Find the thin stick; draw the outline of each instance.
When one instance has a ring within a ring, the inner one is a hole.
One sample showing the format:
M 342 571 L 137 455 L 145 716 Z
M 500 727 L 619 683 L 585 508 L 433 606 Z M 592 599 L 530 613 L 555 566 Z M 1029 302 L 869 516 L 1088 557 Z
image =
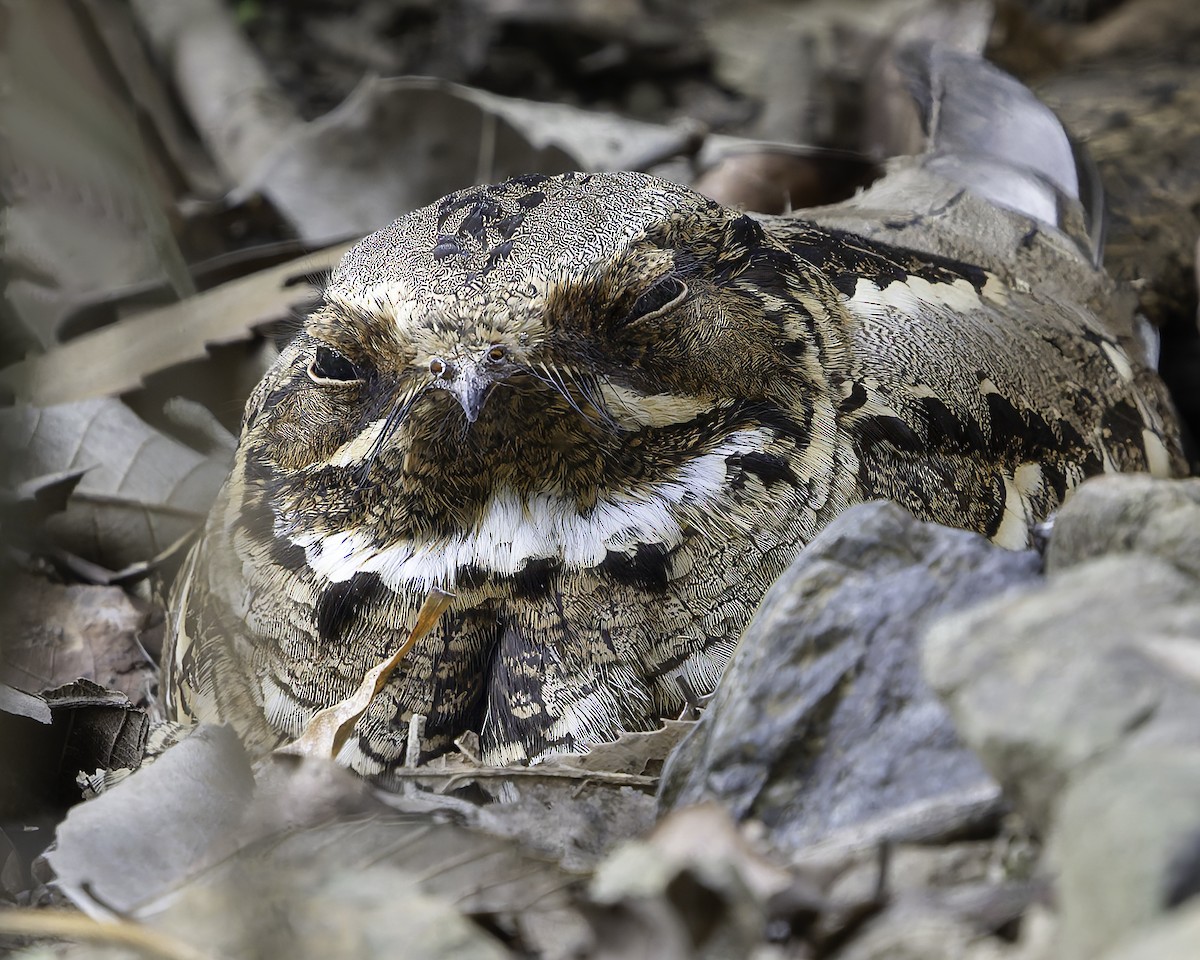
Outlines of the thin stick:
M 44 938 L 75 940 L 105 945 L 117 945 L 131 948 L 146 956 L 166 960 L 218 960 L 217 955 L 205 953 L 162 932 L 125 920 L 99 921 L 82 914 L 56 910 L 36 910 L 16 908 L 0 910 L 0 934 Z

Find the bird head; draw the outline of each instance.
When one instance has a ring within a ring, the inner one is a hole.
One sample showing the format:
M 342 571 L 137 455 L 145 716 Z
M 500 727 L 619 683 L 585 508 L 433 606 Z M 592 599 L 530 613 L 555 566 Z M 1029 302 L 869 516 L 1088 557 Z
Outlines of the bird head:
M 365 239 L 344 258 L 302 334 L 284 351 L 248 403 L 242 442 L 248 478 L 257 477 L 283 532 L 370 530 L 379 545 L 399 538 L 446 537 L 475 525 L 498 489 L 523 497 L 554 497 L 582 516 L 601 504 L 677 478 L 690 462 L 722 449 L 765 417 L 798 434 L 809 430 L 813 407 L 837 375 L 838 344 L 829 341 L 826 320 L 836 300 L 823 279 L 770 237 L 755 220 L 674 184 L 635 173 L 529 177 L 459 192 L 403 218 Z

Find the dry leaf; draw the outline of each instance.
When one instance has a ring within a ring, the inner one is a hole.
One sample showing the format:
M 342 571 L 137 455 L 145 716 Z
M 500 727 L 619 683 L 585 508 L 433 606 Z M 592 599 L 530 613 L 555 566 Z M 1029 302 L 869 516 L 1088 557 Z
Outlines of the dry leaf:
M 42 724 L 50 724 L 52 719 L 52 713 L 44 698 L 31 694 L 0 681 L 0 712 L 20 717 L 32 719 Z
M 268 158 L 244 187 L 265 193 L 304 237 L 314 241 L 377 229 L 401 214 L 471 184 L 534 172 L 552 174 L 574 169 L 590 170 L 635 167 L 680 151 L 691 144 L 695 134 L 690 126 L 667 127 L 633 121 L 567 106 L 508 98 L 430 78 L 367 79 L 350 97 L 327 115 L 300 128 Z
M 0 680 L 27 691 L 43 691 L 79 678 L 87 678 L 106 688 L 118 690 L 136 703 L 146 700 L 153 678 L 152 667 L 139 643 L 139 635 L 148 620 L 145 611 L 138 609 L 124 591 L 116 587 L 56 584 L 39 577 L 18 573 L 10 575 L 9 588 L 0 609 Z
M 454 596 L 433 588 L 418 612 L 415 625 L 406 639 L 391 656 L 370 670 L 351 696 L 316 713 L 295 741 L 277 749 L 276 753 L 332 759 L 340 752 L 358 720 L 387 681 L 391 674 L 415 644 L 429 634 L 452 601 Z
M 314 289 L 306 280 L 332 268 L 351 244 L 340 244 L 224 284 L 169 306 L 153 309 L 76 338 L 52 351 L 0 371 L 0 385 L 11 389 L 18 402 L 46 406 L 120 394 L 140 386 L 149 375 L 184 362 L 204 357 L 208 346 L 248 339 L 255 327 L 290 316 L 293 310 L 311 301 Z
M 113 68 L 119 73 L 138 112 L 153 129 L 156 137 L 146 137 L 148 150 L 160 150 L 187 183 L 191 194 L 200 197 L 217 197 L 228 191 L 228 185 L 218 174 L 211 159 L 197 142 L 170 87 L 168 79 L 151 59 L 143 43 L 127 0 L 82 0 L 82 6 L 90 18 L 93 27 L 109 52 Z
M 761 213 L 780 214 L 801 208 L 823 205 L 847 198 L 877 177 L 876 165 L 864 158 L 852 156 L 840 151 L 820 151 L 769 145 L 756 148 L 730 150 L 700 176 L 693 186 L 697 191 L 723 204 Z
M 58 472 L 86 471 L 70 497 L 66 511 L 48 518 L 45 527 L 62 547 L 114 570 L 155 556 L 197 526 L 203 519 L 229 467 L 225 456 L 206 457 L 149 426 L 117 399 L 102 399 L 45 408 L 20 407 L 0 410 L 0 443 L 15 452 L 8 482 L 15 487 L 30 478 Z
M 695 725 L 695 721 L 665 720 L 663 726 L 653 731 L 639 732 L 624 732 L 613 742 L 595 745 L 585 754 L 578 756 L 551 757 L 550 764 L 564 764 L 589 771 L 640 775 L 647 774 L 657 775 L 670 752 Z
M 74 807 L 58 831 L 56 848 L 46 855 L 63 891 L 89 915 L 103 919 L 112 910 L 125 914 L 137 905 L 180 884 L 212 862 L 236 849 L 233 835 L 254 789 L 248 759 L 230 728 L 203 726 L 164 754 L 155 762 L 88 803 Z
M 4 295 L 32 340 L 46 348 L 57 342 L 59 324 L 78 302 L 97 293 L 149 281 L 167 286 L 186 296 L 192 283 L 165 212 L 172 202 L 165 174 L 144 151 L 137 120 L 124 101 L 121 86 L 105 69 L 67 3 L 26 0 L 5 5 L 1 86 L 20 95 L 6 95 L 0 102 L 0 128 L 3 132 L 3 159 L 0 163 L 0 188 L 10 206 L 4 211 L 2 256 L 10 279 Z
M 220 956 L 284 955 L 307 959 L 331 956 L 392 957 L 399 942 L 406 956 L 500 958 L 510 956 L 489 935 L 463 918 L 478 915 L 505 929 L 519 942 L 532 942 L 534 926 L 545 933 L 541 956 L 562 956 L 584 925 L 569 902 L 577 878 L 501 839 L 428 818 L 398 816 L 376 803 L 366 782 L 331 763 L 310 758 L 274 757 L 259 765 L 254 784 L 244 752 L 230 730 L 203 725 L 159 759 L 70 813 L 48 858 L 70 898 L 92 916 L 102 916 L 107 907 L 204 952 Z

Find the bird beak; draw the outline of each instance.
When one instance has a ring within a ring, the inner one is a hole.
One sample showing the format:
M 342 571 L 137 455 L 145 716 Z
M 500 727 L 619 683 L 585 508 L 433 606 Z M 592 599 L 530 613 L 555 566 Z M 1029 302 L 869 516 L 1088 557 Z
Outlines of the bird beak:
M 495 381 L 477 368 L 467 368 L 459 371 L 457 375 L 446 384 L 446 388 L 461 406 L 469 423 L 476 422 Z

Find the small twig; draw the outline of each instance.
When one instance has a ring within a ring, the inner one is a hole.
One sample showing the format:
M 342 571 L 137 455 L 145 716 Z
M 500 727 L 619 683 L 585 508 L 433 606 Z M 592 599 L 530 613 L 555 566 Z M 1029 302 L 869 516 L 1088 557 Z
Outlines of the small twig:
M 437 770 L 427 767 L 395 769 L 388 774 L 388 778 L 405 779 L 446 780 L 443 790 L 453 789 L 458 780 L 522 778 L 545 779 L 577 779 L 617 785 L 652 787 L 657 786 L 659 778 L 654 776 L 585 770 L 577 767 L 485 767 L 451 770 Z
M 124 946 L 135 950 L 146 956 L 166 960 L 218 960 L 217 955 L 203 952 L 162 932 L 125 920 L 99 921 L 82 914 L 53 910 L 36 910 L 17 908 L 0 911 L 0 934 L 41 938 L 76 940 L 98 944 Z
M 404 767 L 409 768 L 417 768 L 420 762 L 421 746 L 427 719 L 424 715 L 414 713 L 411 718 L 408 726 Z
M 687 678 L 680 674 L 674 679 L 685 700 L 685 705 L 677 719 L 683 721 L 693 721 L 698 719 L 703 710 L 716 694 L 710 694 L 702 696 L 697 694 Z

